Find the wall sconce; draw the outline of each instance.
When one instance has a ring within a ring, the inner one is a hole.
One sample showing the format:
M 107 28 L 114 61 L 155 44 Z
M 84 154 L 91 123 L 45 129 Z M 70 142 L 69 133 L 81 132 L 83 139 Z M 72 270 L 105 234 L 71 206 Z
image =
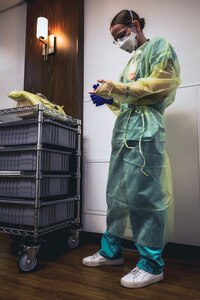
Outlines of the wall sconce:
M 53 35 L 48 36 L 48 21 L 46 18 L 42 17 L 38 17 L 37 19 L 36 36 L 43 44 L 43 48 L 42 55 L 44 55 L 44 61 L 47 61 L 48 54 L 50 54 L 54 53 L 55 41 L 55 36 Z

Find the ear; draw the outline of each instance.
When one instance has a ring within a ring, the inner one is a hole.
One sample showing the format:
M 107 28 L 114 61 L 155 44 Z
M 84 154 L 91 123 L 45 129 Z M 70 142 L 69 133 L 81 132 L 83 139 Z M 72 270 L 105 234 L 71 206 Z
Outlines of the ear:
M 134 20 L 133 23 L 135 33 L 137 33 L 141 32 L 140 24 L 138 20 Z

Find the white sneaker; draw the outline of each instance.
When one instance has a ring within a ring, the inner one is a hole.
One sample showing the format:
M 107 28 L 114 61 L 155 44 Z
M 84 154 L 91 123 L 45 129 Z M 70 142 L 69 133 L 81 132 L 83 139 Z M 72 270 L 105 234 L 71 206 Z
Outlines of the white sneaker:
M 98 252 L 90 256 L 83 258 L 82 262 L 83 264 L 84 265 L 92 267 L 106 265 L 119 265 L 123 264 L 124 261 L 123 258 L 117 259 L 109 259 L 102 256 L 101 256 Z
M 137 267 L 136 267 L 129 273 L 123 277 L 121 279 L 121 285 L 128 288 L 137 288 L 144 287 L 156 282 L 163 280 L 163 273 L 162 273 L 158 275 L 151 274 Z

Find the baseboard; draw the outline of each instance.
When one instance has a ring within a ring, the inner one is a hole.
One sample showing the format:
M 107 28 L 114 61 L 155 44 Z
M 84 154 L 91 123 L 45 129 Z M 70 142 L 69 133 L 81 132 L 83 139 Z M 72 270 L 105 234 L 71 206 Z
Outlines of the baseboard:
M 200 247 L 196 246 L 182 244 L 174 243 L 167 243 L 163 252 L 163 257 L 177 258 L 184 259 L 200 259 Z M 102 234 L 82 231 L 81 236 L 81 243 L 82 245 L 91 243 L 94 244 L 100 244 L 102 236 Z M 128 240 L 123 240 L 123 247 L 128 250 L 136 250 L 136 249 L 133 242 Z
M 167 257 L 185 259 L 200 259 L 200 247 L 196 246 L 188 245 L 184 244 L 172 243 L 168 243 L 165 247 L 163 254 L 163 256 Z

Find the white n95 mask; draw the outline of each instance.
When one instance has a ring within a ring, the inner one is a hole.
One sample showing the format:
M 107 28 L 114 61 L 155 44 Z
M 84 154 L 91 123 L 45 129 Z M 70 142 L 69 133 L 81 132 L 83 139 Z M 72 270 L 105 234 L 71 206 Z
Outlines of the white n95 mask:
M 131 34 L 122 38 L 117 40 L 117 44 L 119 47 L 119 48 L 128 52 L 131 53 L 137 48 L 138 44 L 137 40 L 136 39 L 136 35 L 135 33 L 131 31 Z

